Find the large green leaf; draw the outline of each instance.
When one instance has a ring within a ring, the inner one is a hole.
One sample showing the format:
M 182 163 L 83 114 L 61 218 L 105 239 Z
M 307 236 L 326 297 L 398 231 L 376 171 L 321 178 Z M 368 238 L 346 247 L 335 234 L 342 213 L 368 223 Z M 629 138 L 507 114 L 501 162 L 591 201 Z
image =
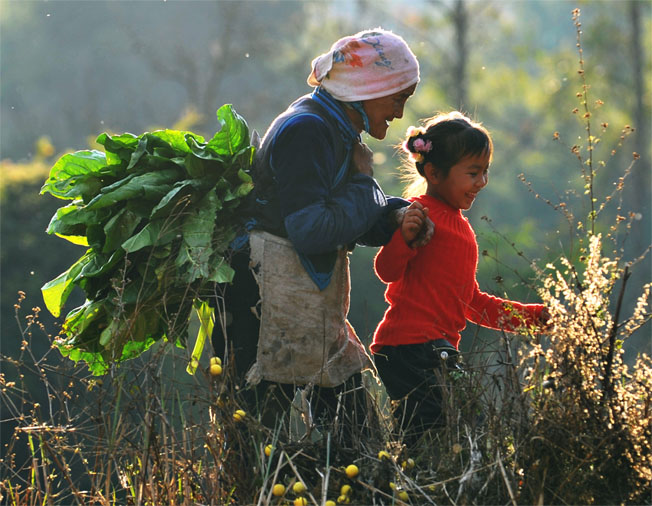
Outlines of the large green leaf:
M 200 200 L 202 191 L 205 191 L 203 181 L 187 180 L 175 184 L 173 188 L 165 195 L 155 207 L 151 210 L 150 219 L 155 219 L 164 216 L 169 216 L 181 212 L 194 202 Z
M 127 165 L 131 158 L 132 154 L 137 148 L 139 141 L 139 137 L 129 133 L 125 133 L 120 135 L 116 135 L 112 136 L 106 133 L 102 133 L 97 137 L 96 142 L 99 144 L 104 146 L 106 154 L 107 161 L 112 164 L 122 164 Z
M 182 242 L 179 255 L 176 262 L 177 267 L 185 266 L 185 275 L 183 279 L 189 283 L 199 278 L 205 278 L 209 277 L 210 266 L 209 262 L 213 252 L 212 239 L 218 205 L 218 200 L 215 192 L 211 191 L 200 201 L 194 209 L 189 212 L 182 225 Z
M 149 134 L 151 137 L 159 139 L 164 142 L 169 146 L 178 154 L 183 154 L 190 153 L 191 149 L 189 145 L 189 138 L 193 139 L 198 143 L 203 143 L 205 142 L 203 137 L 190 132 L 171 130 L 167 129 L 165 130 L 161 130 L 155 131 Z
M 118 249 L 109 256 L 109 255 L 97 253 L 92 255 L 90 259 L 79 274 L 79 277 L 89 278 L 102 276 L 109 272 L 124 258 L 125 254 L 124 250 Z
M 69 295 L 74 288 L 73 282 L 76 280 L 84 267 L 93 258 L 93 254 L 90 249 L 81 257 L 67 270 L 52 280 L 43 285 L 41 289 L 44 301 L 49 311 L 56 317 L 58 317 Z
M 73 199 L 87 194 L 100 187 L 99 180 L 94 176 L 107 166 L 107 161 L 104 153 L 94 150 L 85 150 L 63 155 L 55 164 L 50 171 L 49 177 L 41 189 L 40 194 L 49 193 L 56 197 L 63 199 Z
M 102 251 L 104 253 L 113 251 L 120 247 L 123 242 L 130 238 L 138 225 L 143 219 L 125 206 L 104 225 L 104 230 L 106 239 Z
M 179 232 L 179 228 L 172 222 L 169 223 L 165 220 L 159 219 L 149 223 L 139 232 L 135 235 L 131 237 L 122 244 L 122 248 L 126 251 L 130 253 L 134 252 L 146 247 L 153 246 L 162 246 L 174 240 Z
M 98 376 L 106 374 L 109 370 L 109 365 L 102 354 L 93 352 L 85 351 L 85 349 L 76 346 L 75 344 L 68 342 L 68 340 L 61 340 L 54 342 L 62 355 L 75 362 L 83 361 L 93 375 Z
M 233 156 L 249 143 L 249 132 L 247 124 L 243 118 L 235 112 L 231 104 L 225 104 L 217 110 L 217 119 L 221 126 L 219 130 L 208 143 L 207 147 L 219 155 L 226 155 Z
M 207 279 L 214 282 L 219 283 L 230 283 L 233 279 L 235 272 L 233 269 L 224 258 L 221 257 L 212 262 L 209 275 Z
M 118 202 L 138 198 L 143 198 L 146 200 L 153 200 L 157 202 L 170 191 L 174 182 L 178 180 L 180 172 L 176 169 L 168 169 L 163 171 L 149 172 L 133 177 L 125 184 L 117 188 L 104 191 L 99 195 L 88 203 L 87 207 L 90 209 L 96 209 L 112 205 Z
M 88 207 L 81 205 L 80 201 L 76 201 L 66 206 L 62 207 L 58 209 L 52 218 L 46 230 L 50 234 L 56 234 L 73 242 L 76 242 L 68 237 L 87 236 L 87 227 L 93 225 L 104 222 L 110 219 L 111 215 L 110 211 L 103 209 L 89 209 Z

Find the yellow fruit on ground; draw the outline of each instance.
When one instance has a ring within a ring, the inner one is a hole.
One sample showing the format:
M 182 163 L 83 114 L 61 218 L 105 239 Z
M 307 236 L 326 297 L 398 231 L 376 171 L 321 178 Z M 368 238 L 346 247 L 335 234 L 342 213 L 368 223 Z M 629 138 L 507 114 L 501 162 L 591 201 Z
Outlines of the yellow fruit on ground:
M 341 487 L 341 495 L 345 495 L 345 496 L 350 494 L 352 490 L 351 486 L 347 484 L 346 484 Z
M 272 490 L 272 494 L 277 497 L 284 495 L 285 491 L 286 490 L 284 485 L 282 484 L 275 484 Z
M 222 362 L 220 358 L 216 356 L 212 357 L 211 357 L 210 361 L 210 365 L 216 364 L 218 365 L 222 365 Z
M 234 412 L 233 417 L 235 421 L 240 421 L 244 419 L 246 415 L 245 411 L 244 411 L 240 409 Z
M 336 506 L 336 502 L 331 500 L 327 500 L 325 503 L 325 506 Z
M 348 478 L 354 478 L 359 474 L 359 470 L 358 467 L 354 464 L 350 464 L 350 465 L 346 467 L 345 472 Z
M 378 458 L 381 460 L 386 459 L 390 459 L 390 454 L 387 452 L 383 450 L 382 450 L 378 452 Z
M 270 456 L 273 448 L 271 444 L 270 444 L 266 446 L 264 450 L 265 455 L 268 457 Z
M 213 376 L 217 376 L 221 375 L 223 370 L 221 365 L 215 363 L 210 365 L 210 374 Z
M 302 482 L 298 481 L 294 483 L 293 487 L 292 487 L 294 492 L 297 494 L 302 494 L 306 491 L 306 487 Z
M 398 497 L 401 501 L 406 502 L 409 500 L 409 496 L 407 492 L 405 491 L 401 491 L 398 493 Z
M 294 506 L 307 506 L 307 500 L 303 497 L 299 497 L 294 500 Z

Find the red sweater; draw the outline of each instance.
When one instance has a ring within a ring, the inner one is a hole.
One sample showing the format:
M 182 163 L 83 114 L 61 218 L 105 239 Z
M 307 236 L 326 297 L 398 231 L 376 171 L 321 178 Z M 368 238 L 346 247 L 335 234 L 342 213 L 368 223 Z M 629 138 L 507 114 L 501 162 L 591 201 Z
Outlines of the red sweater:
M 494 329 L 515 330 L 519 325 L 536 323 L 544 306 L 540 304 L 523 304 L 495 297 L 480 291 L 475 275 L 478 261 L 478 248 L 475 235 L 471 226 L 460 210 L 454 209 L 443 202 L 428 195 L 423 195 L 415 199 L 429 209 L 429 216 L 435 224 L 435 232 L 430 242 L 422 248 L 412 249 L 405 242 L 399 227 L 388 244 L 381 248 L 375 259 L 375 269 L 379 278 L 388 285 L 385 296 L 389 306 L 376 330 L 370 350 L 374 353 L 386 344 L 391 346 L 421 343 L 440 338 L 444 338 L 457 348 L 467 319 L 477 324 Z

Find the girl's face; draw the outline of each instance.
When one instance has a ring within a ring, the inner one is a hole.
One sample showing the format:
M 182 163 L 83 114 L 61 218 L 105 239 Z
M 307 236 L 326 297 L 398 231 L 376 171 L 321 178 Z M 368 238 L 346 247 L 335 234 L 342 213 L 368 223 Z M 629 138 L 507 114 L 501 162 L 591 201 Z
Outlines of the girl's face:
M 455 209 L 466 210 L 470 209 L 479 191 L 483 189 L 488 183 L 488 179 L 490 156 L 488 152 L 483 154 L 464 157 L 450 169 L 448 176 L 444 178 L 431 163 L 427 163 L 424 169 L 428 183 L 427 194 L 444 202 Z

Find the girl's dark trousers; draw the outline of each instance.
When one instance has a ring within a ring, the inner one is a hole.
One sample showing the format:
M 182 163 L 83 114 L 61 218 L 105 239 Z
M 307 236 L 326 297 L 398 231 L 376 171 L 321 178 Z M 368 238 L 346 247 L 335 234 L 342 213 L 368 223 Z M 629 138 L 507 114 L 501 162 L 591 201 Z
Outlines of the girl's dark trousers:
M 445 424 L 445 418 L 442 407 L 443 398 L 444 376 L 447 368 L 457 368 L 458 351 L 449 343 L 443 339 L 424 343 L 382 347 L 373 357 L 380 377 L 390 398 L 396 402 L 394 413 L 398 432 L 408 444 L 414 443 L 425 431 L 442 428 Z

